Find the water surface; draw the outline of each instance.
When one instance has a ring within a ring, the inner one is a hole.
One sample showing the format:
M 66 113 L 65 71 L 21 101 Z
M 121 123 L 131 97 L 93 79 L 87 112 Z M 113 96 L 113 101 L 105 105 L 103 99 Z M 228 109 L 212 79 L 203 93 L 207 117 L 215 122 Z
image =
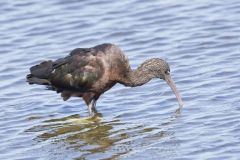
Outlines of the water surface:
M 28 0 L 24 1 L 14 1 L 0 2 L 0 35 L 1 39 L 0 48 L 0 75 L 1 79 L 0 92 L 0 159 L 18 160 L 23 159 L 55 159 L 164 159 L 185 160 L 220 159 L 237 160 L 240 156 L 240 103 L 239 99 L 240 91 L 240 67 L 239 63 L 240 55 L 240 5 L 238 0 L 220 1 L 151 1 L 132 0 L 124 1 L 97 0 L 69 1 L 58 0 L 46 1 Z M 116 85 L 99 99 L 97 106 L 100 116 L 88 121 L 78 121 L 88 115 L 86 106 L 80 98 L 73 98 L 66 102 L 62 101 L 61 97 L 54 92 L 47 90 L 43 86 L 29 85 L 25 82 L 25 75 L 29 73 L 28 68 L 44 60 L 55 59 L 65 56 L 73 49 L 79 47 L 89 47 L 106 42 L 115 43 L 121 47 L 130 60 L 131 65 L 134 69 L 145 60 L 150 58 L 157 57 L 166 59 L 170 65 L 172 76 L 183 98 L 185 104 L 181 113 L 175 113 L 178 105 L 174 95 L 165 82 L 156 79 L 143 86 L 135 88 L 128 88 L 121 85 Z

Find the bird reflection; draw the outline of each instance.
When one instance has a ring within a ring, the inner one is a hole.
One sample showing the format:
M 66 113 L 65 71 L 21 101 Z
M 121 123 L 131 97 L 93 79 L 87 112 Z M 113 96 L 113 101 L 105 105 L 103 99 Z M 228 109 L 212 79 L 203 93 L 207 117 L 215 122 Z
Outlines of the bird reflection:
M 66 117 L 56 119 L 52 119 L 42 122 L 43 124 L 33 127 L 27 130 L 27 132 L 35 132 L 40 133 L 36 138 L 37 141 L 46 141 L 48 140 L 55 145 L 64 143 L 67 148 L 76 151 L 86 152 L 83 157 L 93 154 L 99 153 L 104 153 L 105 151 L 115 152 L 112 156 L 116 158 L 121 155 L 132 151 L 135 147 L 148 145 L 154 143 L 167 136 L 171 136 L 174 140 L 174 132 L 171 132 L 165 129 L 175 121 L 179 116 L 179 112 L 173 115 L 168 121 L 161 124 L 156 127 L 147 127 L 143 124 L 132 124 L 128 122 L 121 122 L 120 119 L 122 117 L 115 118 L 111 121 L 107 121 L 103 119 L 101 114 L 97 113 L 95 116 L 88 119 L 84 118 L 83 120 L 79 115 L 74 115 Z M 119 148 L 114 151 L 111 149 L 115 147 Z
M 36 140 L 41 141 L 45 141 L 49 139 L 54 139 L 58 138 L 64 141 L 64 143 L 68 144 L 75 149 L 79 149 L 84 146 L 93 145 L 96 147 L 94 149 L 90 149 L 87 151 L 94 152 L 104 151 L 116 141 L 116 139 L 110 138 L 110 130 L 114 127 L 111 125 L 116 124 L 120 122 L 117 120 L 109 122 L 102 122 L 101 117 L 103 116 L 99 113 L 97 113 L 94 117 L 88 118 L 82 118 L 78 115 L 74 115 L 62 118 L 55 119 L 51 119 L 43 122 L 44 124 L 28 129 L 27 132 L 39 132 L 43 131 L 45 132 L 37 136 Z

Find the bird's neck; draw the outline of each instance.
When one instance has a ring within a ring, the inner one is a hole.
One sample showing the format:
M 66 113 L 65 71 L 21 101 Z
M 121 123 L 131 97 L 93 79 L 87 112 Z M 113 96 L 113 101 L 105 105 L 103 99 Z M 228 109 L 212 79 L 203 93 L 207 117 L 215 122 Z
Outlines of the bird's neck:
M 133 87 L 140 86 L 146 83 L 151 80 L 151 79 L 155 77 L 145 69 L 144 68 L 140 66 L 141 67 L 136 68 L 138 69 L 133 69 L 132 71 L 132 69 L 128 72 L 128 76 L 126 77 L 128 77 L 125 82 L 124 85 Z

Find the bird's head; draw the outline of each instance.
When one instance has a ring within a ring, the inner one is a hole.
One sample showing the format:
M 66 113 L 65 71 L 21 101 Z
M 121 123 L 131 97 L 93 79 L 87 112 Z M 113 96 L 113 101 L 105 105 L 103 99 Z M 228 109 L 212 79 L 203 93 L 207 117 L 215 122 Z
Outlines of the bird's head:
M 170 72 L 170 68 L 167 62 L 164 60 L 157 58 L 152 58 L 154 59 L 150 59 L 144 62 L 141 67 L 143 69 L 154 78 L 159 78 L 165 80 L 169 86 L 170 86 L 176 97 L 180 106 L 183 106 L 183 102 L 174 82 L 171 77 Z

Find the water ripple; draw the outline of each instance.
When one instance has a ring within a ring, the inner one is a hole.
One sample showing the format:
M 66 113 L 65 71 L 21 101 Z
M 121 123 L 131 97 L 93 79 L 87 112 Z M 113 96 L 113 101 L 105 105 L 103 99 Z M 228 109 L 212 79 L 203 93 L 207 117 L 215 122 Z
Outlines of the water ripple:
M 0 111 L 0 159 L 7 159 L 150 159 L 200 159 L 224 159 L 237 160 L 239 156 L 240 141 L 239 104 L 239 69 L 240 48 L 239 41 L 240 33 L 239 4 L 237 0 L 221 1 L 152 1 L 131 0 L 127 1 L 91 0 L 78 1 L 74 0 L 68 1 L 59 0 L 47 1 L 28 1 L 15 1 L 1 2 L 0 31 L 1 40 L 0 49 L 0 74 L 1 80 Z M 103 95 L 98 102 L 99 116 L 89 120 L 80 120 L 87 115 L 87 108 L 81 99 L 75 97 L 65 103 L 55 92 L 47 90 L 42 86 L 28 85 L 25 80 L 29 67 L 46 59 L 56 59 L 66 55 L 73 49 L 79 47 L 87 47 L 106 42 L 115 43 L 120 46 L 129 58 L 132 67 L 135 68 L 145 60 L 154 57 L 166 58 L 171 67 L 172 76 L 182 95 L 185 104 L 180 113 L 175 111 L 178 107 L 175 97 L 164 81 L 154 80 L 143 86 L 135 88 L 128 88 L 117 85 Z

